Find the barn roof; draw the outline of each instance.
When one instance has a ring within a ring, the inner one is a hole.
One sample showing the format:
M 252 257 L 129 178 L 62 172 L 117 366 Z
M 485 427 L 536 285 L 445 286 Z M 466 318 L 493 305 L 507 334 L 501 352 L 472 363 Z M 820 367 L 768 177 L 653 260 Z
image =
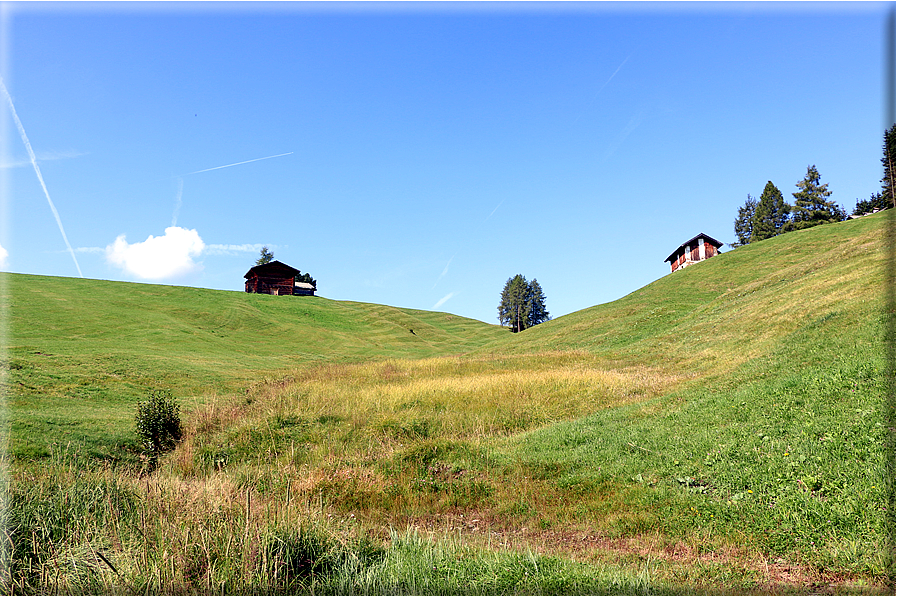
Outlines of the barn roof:
M 254 277 L 269 277 L 273 276 L 278 277 L 294 277 L 300 274 L 299 270 L 294 268 L 279 261 L 275 260 L 268 263 L 252 267 L 243 277 L 247 279 Z
M 683 243 L 672 252 L 663 262 L 669 262 L 675 259 L 678 252 L 683 248 L 689 245 L 700 238 L 702 238 L 708 243 L 712 244 L 718 249 L 724 244 L 705 234 L 701 233 Z

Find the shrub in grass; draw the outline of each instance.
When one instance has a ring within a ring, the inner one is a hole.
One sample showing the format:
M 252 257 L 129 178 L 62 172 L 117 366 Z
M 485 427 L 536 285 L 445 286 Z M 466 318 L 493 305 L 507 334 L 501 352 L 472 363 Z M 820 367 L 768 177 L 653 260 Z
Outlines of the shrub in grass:
M 163 390 L 153 390 L 149 392 L 147 401 L 138 402 L 136 418 L 136 433 L 148 456 L 150 469 L 154 469 L 161 454 L 173 449 L 182 436 L 178 405 L 171 396 L 170 392 Z

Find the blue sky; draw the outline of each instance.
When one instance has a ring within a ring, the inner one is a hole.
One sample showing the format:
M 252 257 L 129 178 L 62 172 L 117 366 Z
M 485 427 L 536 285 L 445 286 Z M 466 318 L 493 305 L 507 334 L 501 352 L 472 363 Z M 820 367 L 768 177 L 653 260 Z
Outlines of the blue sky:
M 3 139 L 0 262 L 6 271 L 242 290 L 244 274 L 267 244 L 278 259 L 316 277 L 322 297 L 449 312 L 497 324 L 498 297 L 506 280 L 519 273 L 540 281 L 554 317 L 621 297 L 669 273 L 664 257 L 700 231 L 727 243 L 734 242 L 733 219 L 749 193 L 757 198 L 770 179 L 789 200 L 810 164 L 816 165 L 834 200 L 848 208 L 880 189 L 882 135 L 894 121 L 894 3 L 400 3 L 2 4 Z

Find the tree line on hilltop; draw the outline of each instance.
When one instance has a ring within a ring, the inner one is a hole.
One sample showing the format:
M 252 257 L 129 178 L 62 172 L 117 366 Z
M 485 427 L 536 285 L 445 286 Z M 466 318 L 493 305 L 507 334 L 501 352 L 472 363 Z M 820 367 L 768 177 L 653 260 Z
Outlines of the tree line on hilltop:
M 846 210 L 828 198 L 832 193 L 826 184 L 820 183 L 820 175 L 815 165 L 810 165 L 803 179 L 797 183 L 797 192 L 791 193 L 796 202 L 792 205 L 785 201 L 781 192 L 772 182 L 768 181 L 758 201 L 749 194 L 743 206 L 739 207 L 734 224 L 736 240 L 731 246 L 737 247 L 785 233 L 827 223 L 843 221 L 848 218 Z M 883 156 L 881 160 L 884 170 L 881 192 L 872 194 L 869 200 L 858 201 L 852 215 L 859 216 L 894 206 L 895 186 L 895 124 L 884 133 Z

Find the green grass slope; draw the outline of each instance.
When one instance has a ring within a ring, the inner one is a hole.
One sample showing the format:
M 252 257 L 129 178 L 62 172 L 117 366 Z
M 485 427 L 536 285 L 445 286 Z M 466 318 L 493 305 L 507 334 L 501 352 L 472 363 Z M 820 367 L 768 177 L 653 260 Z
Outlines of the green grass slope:
M 357 538 L 386 545 L 383 562 L 403 550 L 390 529 L 412 527 L 463 543 L 471 571 L 463 586 L 494 579 L 486 550 L 508 549 L 588 563 L 570 577 L 533 579 L 533 592 L 567 593 L 569 585 L 659 593 L 675 586 L 748 589 L 761 593 L 793 586 L 802 594 L 833 586 L 878 589 L 894 584 L 894 210 L 872 216 L 792 233 L 731 251 L 663 278 L 617 301 L 570 314 L 517 334 L 450 315 L 359 304 L 153 286 L 9 275 L 4 278 L 13 340 L 7 355 L 11 398 L 13 515 L 25 519 L 85 519 L 75 530 L 23 521 L 19 535 L 48 537 L 16 545 L 21 578 L 47 588 L 61 572 L 70 586 L 82 581 L 75 571 L 60 572 L 91 543 L 109 543 L 124 577 L 137 586 L 190 584 L 239 590 L 280 583 L 278 572 L 259 568 L 259 545 L 293 544 L 287 539 L 310 523 L 344 547 Z M 134 474 L 133 405 L 149 388 L 169 387 L 187 407 L 185 439 L 152 475 Z M 364 591 L 405 567 L 402 561 L 380 565 L 359 549 L 346 555 L 362 567 L 317 578 Z M 412 568 L 416 583 L 448 594 L 459 576 L 440 562 Z M 172 538 L 169 551 L 127 524 L 109 524 L 121 515 Z M 522 588 L 530 570 L 517 565 L 501 592 Z M 115 583 L 121 579 L 97 572 L 91 581 Z M 93 457 L 127 464 L 98 468 Z M 78 493 L 107 495 L 74 504 Z M 118 506 L 109 486 L 131 499 Z M 185 570 L 200 560 L 201 579 Z M 548 560 L 530 555 L 534 572 Z
M 694 371 L 725 370 L 750 358 L 764 354 L 810 325 L 824 326 L 833 340 L 850 328 L 881 324 L 881 317 L 893 312 L 893 211 L 882 214 L 783 235 L 733 250 L 664 277 L 619 300 L 579 311 L 531 328 L 512 341 L 488 345 L 480 351 L 499 350 L 516 353 L 531 353 L 546 349 L 583 349 L 625 362 L 630 360 L 643 364 L 660 364 Z M 885 330 L 881 327 L 874 342 L 880 345 Z
M 466 526 L 465 540 L 474 543 L 483 535 L 521 541 L 540 552 L 595 559 L 601 556 L 643 562 L 636 554 L 647 552 L 659 562 L 655 575 L 665 580 L 756 587 L 775 583 L 770 574 L 792 569 L 799 583 L 892 582 L 893 474 L 893 291 L 893 212 L 797 232 L 732 251 L 668 276 L 617 301 L 568 315 L 518 334 L 506 333 L 460 357 L 312 369 L 290 383 L 260 389 L 251 408 L 224 405 L 207 413 L 203 428 L 179 454 L 171 469 L 209 479 L 219 461 L 232 477 L 248 478 L 266 491 L 276 483 L 274 502 L 290 494 L 321 501 L 333 516 L 353 516 L 372 530 L 415 525 L 450 532 Z M 692 553 L 686 562 L 676 561 L 675 552 Z
M 668 393 L 550 425 L 505 440 L 497 449 L 508 465 L 521 466 L 530 477 L 543 476 L 554 500 L 575 489 L 578 516 L 599 512 L 616 520 L 609 531 L 623 537 L 657 531 L 666 538 L 687 536 L 712 544 L 718 538 L 737 542 L 767 558 L 805 562 L 830 580 L 839 574 L 893 578 L 894 480 L 894 213 L 888 213 L 784 235 L 738 249 L 669 275 L 620 300 L 566 316 L 523 332 L 514 344 L 490 345 L 483 349 L 505 353 L 530 353 L 548 348 L 583 350 L 612 367 L 649 366 L 657 376 L 678 377 Z M 551 504 L 533 497 L 526 507 L 544 512 L 547 525 L 553 523 Z
M 9 340 L 6 346 L 12 393 L 12 454 L 22 456 L 46 455 L 51 444 L 83 443 L 99 455 L 116 451 L 116 445 L 132 433 L 134 404 L 152 388 L 171 389 L 187 406 L 208 396 L 243 391 L 253 384 L 315 362 L 352 362 L 391 358 L 416 358 L 461 353 L 502 335 L 499 327 L 448 314 L 313 297 L 280 297 L 179 287 L 12 274 L 3 274 L 4 296 L 0 299 L 8 315 Z

